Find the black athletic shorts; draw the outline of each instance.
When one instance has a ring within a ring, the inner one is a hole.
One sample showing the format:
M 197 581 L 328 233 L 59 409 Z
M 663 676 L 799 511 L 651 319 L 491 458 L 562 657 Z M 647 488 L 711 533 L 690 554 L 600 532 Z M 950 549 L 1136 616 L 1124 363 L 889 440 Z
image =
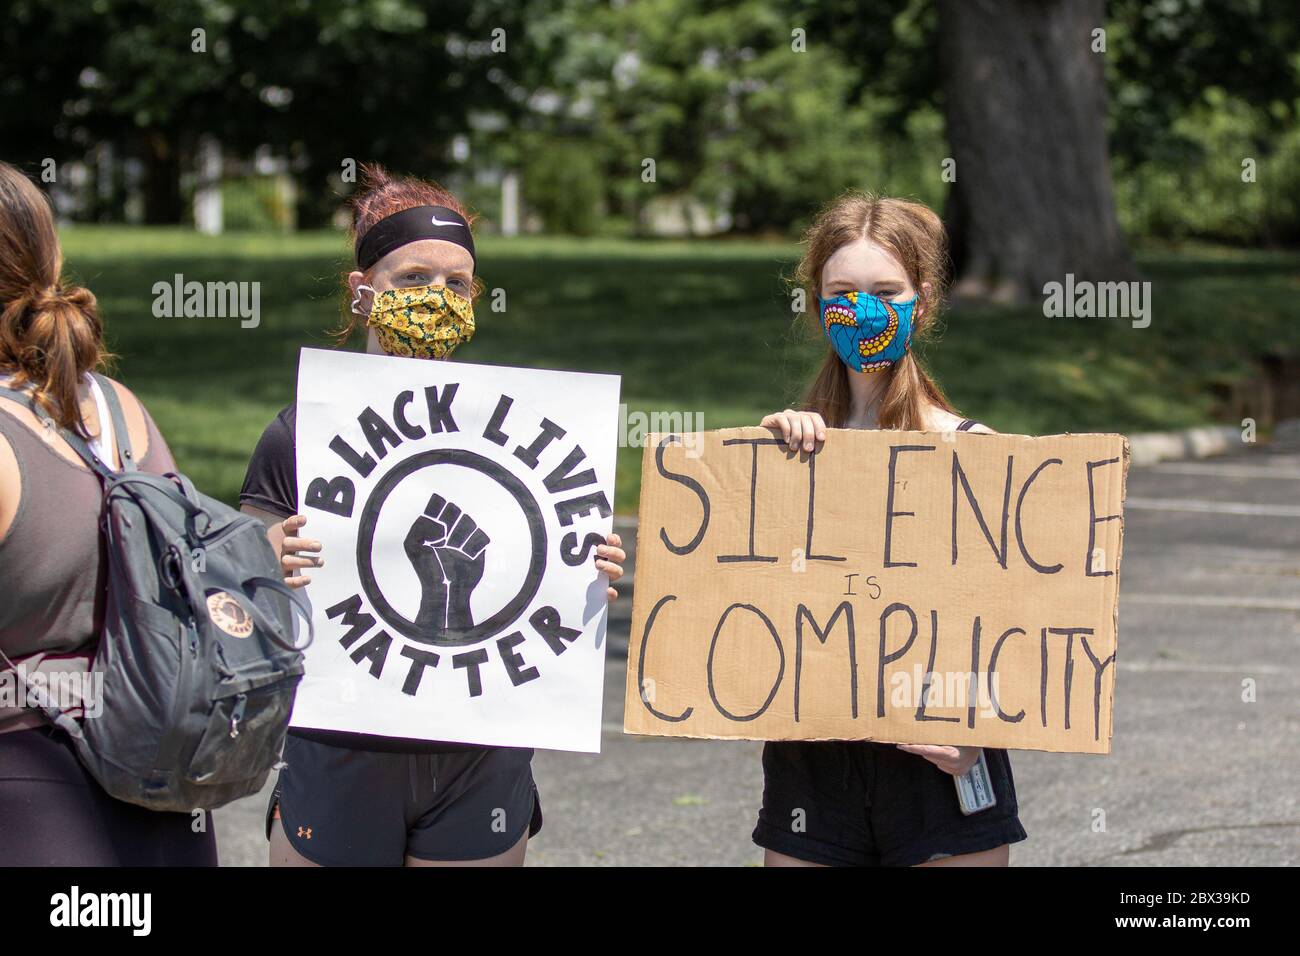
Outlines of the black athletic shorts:
M 961 813 L 953 777 L 920 756 L 900 750 L 893 744 L 835 741 L 784 741 L 766 743 L 763 753 L 764 797 L 753 839 L 760 846 L 807 862 L 844 866 L 909 866 L 950 856 L 979 852 L 1026 839 L 1020 822 L 1010 764 L 1005 750 L 984 750 L 998 804 L 968 816 Z
M 187 813 L 160 812 L 118 800 L 106 793 L 85 769 L 66 734 L 49 726 L 0 734 L 0 866 L 217 866 L 218 857 L 211 815 L 205 812 Z
M 531 771 L 532 749 L 491 747 L 459 752 L 410 754 L 379 752 L 333 746 L 288 735 L 283 754 L 285 764 L 267 810 L 267 833 L 269 838 L 277 803 L 282 827 L 295 850 L 312 862 L 328 866 L 402 866 L 407 856 L 430 861 L 466 861 L 486 859 L 510 850 L 525 834 L 536 835 L 542 824 L 540 804 Z

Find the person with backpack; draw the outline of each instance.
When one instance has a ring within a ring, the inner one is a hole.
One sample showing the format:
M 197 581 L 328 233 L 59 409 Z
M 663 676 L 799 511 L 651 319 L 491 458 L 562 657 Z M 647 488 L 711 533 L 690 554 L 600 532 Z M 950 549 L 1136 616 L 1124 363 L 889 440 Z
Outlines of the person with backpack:
M 44 194 L 19 170 L 0 162 L 0 384 L 13 391 L 0 396 L 0 618 L 0 866 L 45 865 L 109 866 L 176 865 L 215 866 L 217 854 L 211 816 L 206 812 L 161 812 L 111 797 L 79 758 L 72 737 L 29 703 L 28 684 L 40 684 L 69 719 L 93 720 L 104 703 L 90 678 L 106 610 L 107 549 L 99 526 L 105 498 L 100 478 L 59 432 L 82 438 L 110 473 L 128 466 L 154 476 L 176 470 L 169 448 L 142 403 L 120 383 L 90 375 L 108 359 L 94 294 L 61 278 L 62 254 L 50 205 Z M 124 461 L 119 449 L 130 445 L 135 461 Z M 120 404 L 120 419 L 115 426 L 112 408 Z
M 267 810 L 266 826 L 272 866 L 332 865 L 410 866 L 522 864 L 528 840 L 541 826 L 540 804 L 531 771 L 532 749 L 396 738 L 296 727 L 288 732 L 280 778 Z M 474 333 L 473 298 L 480 289 L 471 218 L 453 194 L 426 180 L 393 177 L 380 167 L 369 167 L 364 188 L 352 199 L 352 232 L 357 266 L 348 276 L 347 317 L 338 339 L 341 346 L 355 332 L 364 332 L 368 352 L 443 360 Z M 299 514 L 296 475 L 296 407 L 290 404 L 268 425 L 251 458 L 240 499 L 242 510 L 263 520 L 281 559 L 285 582 L 297 588 L 308 584 L 307 569 L 324 566 L 321 544 L 304 533 L 305 517 Z M 621 576 L 624 557 L 619 536 L 612 533 L 596 553 L 595 566 L 613 582 Z
M 829 348 L 799 410 L 786 408 L 761 420 L 793 450 L 814 453 L 828 440 L 827 427 L 987 433 L 992 429 L 957 414 L 911 349 L 932 326 L 940 305 L 946 253 L 945 231 L 939 217 L 923 204 L 851 191 L 824 207 L 807 231 L 797 277 L 811 302 L 818 303 L 815 321 Z M 753 841 L 765 850 L 766 866 L 852 865 L 1006 866 L 1010 844 L 1027 838 L 1019 818 L 1011 765 L 1004 750 L 847 740 L 841 741 L 768 741 L 763 750 L 764 792 Z M 962 806 L 953 780 L 969 773 L 983 774 L 995 800 L 991 806 Z

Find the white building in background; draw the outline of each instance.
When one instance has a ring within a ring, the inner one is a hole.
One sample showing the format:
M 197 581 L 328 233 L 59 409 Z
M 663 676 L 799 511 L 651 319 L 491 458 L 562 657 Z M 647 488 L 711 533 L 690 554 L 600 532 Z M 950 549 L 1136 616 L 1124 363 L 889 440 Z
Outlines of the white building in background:
M 224 230 L 222 198 L 222 157 L 220 143 L 213 136 L 203 136 L 200 142 L 196 166 L 197 179 L 193 198 L 193 214 L 196 230 L 203 235 L 220 235 Z

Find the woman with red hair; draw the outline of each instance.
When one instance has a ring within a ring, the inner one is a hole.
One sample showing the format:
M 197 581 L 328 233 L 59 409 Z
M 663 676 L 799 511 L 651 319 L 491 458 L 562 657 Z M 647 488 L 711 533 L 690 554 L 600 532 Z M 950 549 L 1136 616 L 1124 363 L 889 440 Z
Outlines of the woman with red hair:
M 397 738 L 292 727 L 286 740 L 283 768 L 266 817 L 272 865 L 517 865 L 523 862 L 528 839 L 541 827 L 541 812 L 531 772 L 532 750 Z M 454 196 L 437 185 L 417 179 L 392 177 L 379 167 L 368 168 L 366 186 L 352 202 L 357 268 L 347 276 L 349 308 L 339 344 L 364 328 L 367 352 L 444 360 L 473 334 L 476 260 L 471 217 Z M 295 407 L 290 404 L 266 429 L 251 459 L 241 496 L 241 509 L 264 520 L 290 586 L 307 585 L 306 569 L 324 565 L 320 543 L 303 534 L 306 517 L 297 513 Z M 614 581 L 621 577 L 624 554 L 617 534 L 597 549 L 596 567 Z

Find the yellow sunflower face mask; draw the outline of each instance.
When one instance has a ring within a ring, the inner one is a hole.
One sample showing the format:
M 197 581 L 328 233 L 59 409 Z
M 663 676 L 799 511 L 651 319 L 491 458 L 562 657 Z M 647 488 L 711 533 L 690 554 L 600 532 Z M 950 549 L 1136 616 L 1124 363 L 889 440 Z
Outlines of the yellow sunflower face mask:
M 406 357 L 442 359 L 449 355 L 457 346 L 470 340 L 476 330 L 472 301 L 441 285 L 376 291 L 368 286 L 358 287 L 375 292 L 367 322 L 368 327 L 375 329 L 379 343 L 387 354 Z

